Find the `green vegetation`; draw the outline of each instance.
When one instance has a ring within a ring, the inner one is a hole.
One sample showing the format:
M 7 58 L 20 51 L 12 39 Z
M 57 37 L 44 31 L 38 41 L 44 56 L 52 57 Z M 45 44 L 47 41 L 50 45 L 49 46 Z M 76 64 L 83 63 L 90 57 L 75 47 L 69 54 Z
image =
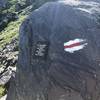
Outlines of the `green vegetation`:
M 12 4 L 17 4 L 15 3 L 19 0 L 7 0 Z
M 0 9 L 0 14 L 3 15 L 1 14 L 12 13 L 17 13 L 15 14 L 20 13 L 18 16 L 20 18 L 18 20 L 9 22 L 8 24 L 7 22 L 7 27 L 4 28 L 0 33 L 0 49 L 6 44 L 12 41 L 12 39 L 17 38 L 18 37 L 19 29 L 20 26 L 22 22 L 27 16 L 27 13 L 28 15 L 31 11 L 33 6 L 33 10 L 37 8 L 41 5 L 47 1 L 49 0 L 42 0 L 44 1 L 40 0 L 35 0 L 33 4 L 34 5 L 29 6 L 29 4 L 27 7 L 28 0 L 8 0 L 8 6 L 5 8 Z M 0 86 L 0 97 L 4 96 L 6 92 L 6 88 L 4 86 Z M 20 2 L 21 6 L 25 6 L 19 9 L 21 10 L 17 12 L 15 12 L 15 7 L 18 2 L 19 4 Z M 2 66 L 1 64 L 0 67 Z
M 6 91 L 7 90 L 3 87 L 5 86 L 0 86 L 0 97 L 4 96 Z
M 8 2 L 7 7 L 2 9 L 1 11 L 2 13 L 9 12 L 15 12 L 15 6 L 18 1 L 16 0 L 8 0 Z
M 19 19 L 15 21 L 10 21 L 12 22 L 8 23 L 7 27 L 3 28 L 5 29 L 1 31 L 0 34 L 0 49 L 6 44 L 12 41 L 12 39 L 13 39 L 18 37 L 19 29 L 20 26 L 23 21 L 27 16 L 28 15 L 24 13 L 23 15 L 23 13 L 24 11 L 25 13 L 24 8 L 22 12 L 21 10 L 22 13 L 21 13 L 18 15 Z M 9 6 L 4 9 L 0 9 L 0 14 L 5 13 L 5 14 L 9 12 L 12 13 L 18 13 L 16 12 L 15 11 L 15 6 L 18 2 L 18 0 L 8 0 L 9 4 L 7 5 Z M 0 85 L 0 98 L 5 95 L 7 91 L 6 90 L 5 86 Z M 22 0 L 19 1 L 24 2 Z M 2 66 L 1 64 L 0 67 Z
M 0 39 L 2 39 L 0 42 L 0 48 L 5 45 L 5 44 L 10 42 L 10 41 L 18 36 L 18 33 L 19 27 L 22 22 L 26 16 L 24 15 L 19 15 L 19 20 L 9 23 L 7 27 L 1 32 L 0 33 Z
M 0 39 L 2 39 L 0 42 L 0 48 L 1 48 L 6 44 L 10 42 L 11 42 L 11 40 L 17 37 L 18 37 L 18 33 L 20 25 L 24 19 L 25 17 L 26 19 L 26 15 L 19 15 L 19 19 L 18 20 L 13 22 L 13 21 L 10 23 L 8 25 L 4 30 L 0 32 Z M 4 96 L 6 92 L 6 88 L 4 86 L 0 86 L 0 97 Z

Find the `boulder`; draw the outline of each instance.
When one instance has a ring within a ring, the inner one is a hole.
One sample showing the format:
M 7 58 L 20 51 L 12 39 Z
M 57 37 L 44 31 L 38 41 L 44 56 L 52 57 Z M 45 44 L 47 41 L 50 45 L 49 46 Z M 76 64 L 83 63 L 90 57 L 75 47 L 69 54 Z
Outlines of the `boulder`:
M 68 1 L 49 2 L 34 11 L 30 15 L 22 24 L 20 28 L 19 41 L 19 56 L 16 74 L 14 78 L 13 76 L 11 80 L 11 85 L 8 93 L 7 100 L 100 100 L 100 38 L 99 40 L 100 34 L 100 24 L 98 21 L 100 12 L 99 3 L 79 1 L 75 1 L 73 2 L 68 0 Z

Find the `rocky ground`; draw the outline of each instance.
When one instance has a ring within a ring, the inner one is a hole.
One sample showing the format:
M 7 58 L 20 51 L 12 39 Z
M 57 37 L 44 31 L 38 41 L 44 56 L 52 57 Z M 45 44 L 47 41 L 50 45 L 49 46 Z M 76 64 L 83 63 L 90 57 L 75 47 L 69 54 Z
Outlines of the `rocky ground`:
M 4 96 L 0 99 L 1 100 L 6 100 L 7 95 L 6 95 Z
M 8 82 L 12 75 L 14 75 L 15 71 L 16 71 L 16 67 L 18 55 L 18 52 L 17 39 L 13 39 L 15 40 L 12 40 L 12 42 L 5 45 L 0 51 L 0 85 L 4 85 Z
M 1 6 L 2 5 L 2 3 L 9 5 L 7 4 L 9 3 L 5 2 L 6 0 L 0 0 L 0 5 L 1 3 L 0 8 L 1 7 L 0 9 L 0 89 L 1 87 L 0 92 L 0 97 L 3 96 L 4 96 L 3 98 L 5 98 L 4 94 L 5 94 L 6 91 L 6 94 L 9 87 L 10 79 L 10 78 L 15 75 L 17 62 L 18 56 L 18 39 L 15 39 L 18 37 L 18 33 L 19 27 L 25 17 L 30 14 L 32 7 L 30 4 L 29 6 L 25 5 L 24 7 L 21 8 L 20 7 L 18 11 L 14 11 L 18 8 L 14 8 L 15 4 L 16 5 L 18 4 L 13 2 L 17 0 L 7 0 L 9 1 L 10 1 L 12 6 L 10 8 L 6 8 L 6 5 L 5 6 Z M 5 7 L 5 9 L 2 8 Z
M 6 92 L 7 94 L 7 90 L 9 89 L 10 82 L 10 78 L 13 76 L 14 77 L 15 76 L 16 68 L 17 61 L 18 57 L 18 40 L 17 39 L 13 39 L 10 43 L 6 44 L 0 51 L 0 86 L 4 86 L 6 88 Z M 1 100 L 5 100 L 7 95 L 6 95 L 4 96 L 0 99 Z

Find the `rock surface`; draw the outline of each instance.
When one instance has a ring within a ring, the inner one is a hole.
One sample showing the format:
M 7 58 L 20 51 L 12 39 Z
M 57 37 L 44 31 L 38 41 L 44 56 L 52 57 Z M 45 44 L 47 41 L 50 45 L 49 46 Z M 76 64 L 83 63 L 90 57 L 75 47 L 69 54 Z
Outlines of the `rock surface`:
M 7 4 L 7 0 L 0 0 L 0 9 L 3 8 L 5 8 Z
M 6 100 L 7 96 L 6 94 L 5 96 L 3 96 L 0 100 Z
M 17 39 L 13 39 L 15 40 L 12 40 L 12 42 L 5 45 L 1 51 L 0 49 L 0 85 L 4 85 L 8 82 L 9 82 L 10 79 L 12 75 L 14 75 L 16 71 L 16 67 L 18 56 L 18 46 L 17 48 L 18 44 L 17 42 L 19 41 Z
M 20 37 L 19 48 L 20 48 L 18 65 L 16 74 L 15 79 L 13 76 L 11 86 L 9 90 L 7 100 L 100 100 L 100 44 L 100 21 L 99 23 L 100 15 L 100 4 L 96 2 L 74 1 L 75 2 L 69 1 L 61 1 L 57 2 L 54 2 L 48 3 L 36 10 L 25 20 L 21 26 L 20 31 Z M 77 41 L 81 40 L 82 38 L 82 43 L 81 45 L 79 41 L 77 44 L 68 45 L 65 47 L 66 51 L 64 49 L 64 43 L 69 44 L 73 42 L 73 41 Z M 80 45 L 84 46 L 80 48 L 74 48 L 75 52 L 68 52 L 69 49 Z

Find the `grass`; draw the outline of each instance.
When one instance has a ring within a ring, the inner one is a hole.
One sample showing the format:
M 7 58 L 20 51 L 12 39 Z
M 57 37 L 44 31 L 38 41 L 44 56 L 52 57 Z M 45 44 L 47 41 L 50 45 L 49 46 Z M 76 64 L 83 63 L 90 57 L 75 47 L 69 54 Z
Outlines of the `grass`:
M 19 17 L 19 19 L 15 21 L 10 22 L 5 29 L 0 32 L 0 49 L 6 44 L 12 41 L 12 39 L 17 38 L 18 37 L 19 29 L 20 26 L 23 21 L 27 16 L 28 15 L 22 14 L 21 14 L 17 17 Z M 9 1 L 12 5 L 9 9 L 3 10 L 3 12 L 7 12 L 7 10 L 10 12 L 15 12 L 15 5 L 17 0 L 9 0 Z M 6 88 L 4 86 L 0 85 L 0 98 L 5 95 L 6 91 Z
M 27 17 L 24 15 L 20 15 L 18 20 L 10 23 L 8 25 L 1 33 L 0 31 L 0 39 L 2 39 L 0 42 L 0 48 L 1 48 L 6 44 L 10 42 L 10 41 L 18 36 L 19 28 L 19 27 L 24 19 L 25 18 Z
M 5 94 L 6 88 L 5 90 L 4 86 L 0 86 L 0 98 L 5 95 Z
M 7 27 L 2 31 L 0 33 L 0 39 L 2 39 L 0 42 L 0 48 L 1 48 L 6 44 L 10 42 L 11 42 L 11 40 L 17 37 L 18 37 L 19 29 L 20 26 L 22 22 L 26 17 L 26 15 L 19 15 L 19 19 L 16 21 L 9 23 Z M 5 92 L 6 90 L 4 86 L 0 86 L 0 98 L 5 95 Z
M 19 17 L 20 18 L 16 21 L 13 21 L 9 23 L 5 29 L 0 32 L 0 49 L 6 44 L 12 41 L 12 39 L 17 38 L 18 37 L 19 29 L 20 26 L 23 21 L 23 20 L 28 16 L 24 14 L 20 14 Z M 9 0 L 9 1 L 11 5 L 12 6 L 8 9 L 3 10 L 2 12 L 7 12 L 7 11 L 11 12 L 15 12 L 15 5 L 17 1 L 18 0 Z M 5 95 L 6 91 L 6 88 L 5 87 L 0 85 L 0 98 Z
M 16 21 L 9 23 L 7 27 L 2 31 L 0 33 L 0 39 L 2 39 L 0 42 L 0 48 L 1 48 L 6 44 L 10 42 L 11 42 L 11 40 L 17 37 L 18 37 L 19 29 L 20 26 L 22 22 L 26 17 L 26 15 L 19 15 L 19 19 Z M 4 86 L 0 86 L 0 98 L 5 95 L 6 89 Z

